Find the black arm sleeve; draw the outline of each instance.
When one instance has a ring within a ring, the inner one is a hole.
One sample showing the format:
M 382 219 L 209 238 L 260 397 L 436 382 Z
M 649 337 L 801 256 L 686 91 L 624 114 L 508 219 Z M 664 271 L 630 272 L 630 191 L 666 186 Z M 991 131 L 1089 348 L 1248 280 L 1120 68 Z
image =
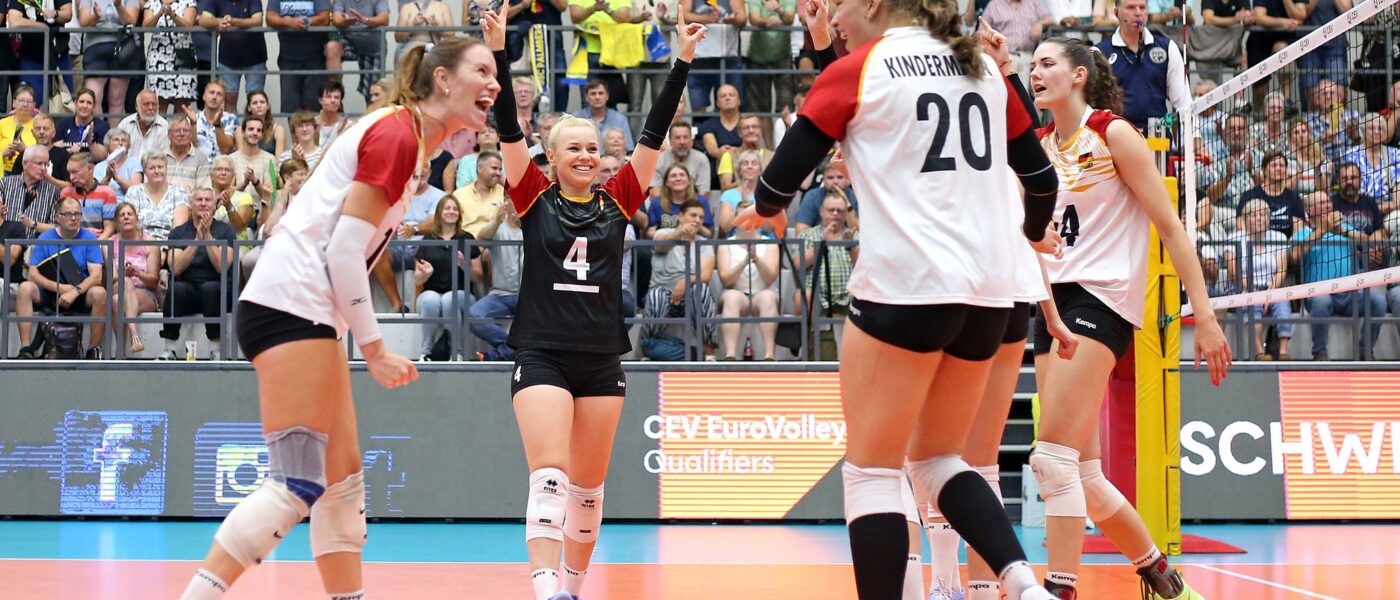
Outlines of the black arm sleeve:
M 833 46 L 828 46 L 827 48 L 816 51 L 816 66 L 819 71 L 824 70 L 831 64 L 837 60 L 838 56 Z
M 761 216 L 771 217 L 786 209 L 797 195 L 802 182 L 821 162 L 836 142 L 804 116 L 798 116 L 792 127 L 788 130 L 761 177 L 755 191 L 756 209 Z
M 653 149 L 659 150 L 667 135 L 686 85 L 690 63 L 677 59 L 674 64 L 654 102 L 645 122 L 637 143 Z
M 493 52 L 497 69 L 497 80 L 501 89 L 493 105 L 493 109 L 497 130 L 501 143 L 510 143 L 523 140 L 524 134 L 520 127 L 514 102 L 513 89 L 510 72 L 509 61 L 505 49 Z
M 1036 137 L 1034 129 L 1027 128 L 1021 135 L 1007 141 L 1008 164 L 1016 174 L 1024 190 L 1023 202 L 1024 210 L 1023 232 L 1028 240 L 1034 242 L 1043 239 L 1046 228 L 1052 218 L 1057 199 L 1059 182 L 1055 171 Z
M 1006 77 L 1007 81 L 1015 90 L 1019 98 L 1031 120 L 1031 124 L 1032 129 L 1039 129 L 1042 125 L 1038 109 L 1035 107 L 1033 98 L 1020 80 L 1018 75 L 1014 73 Z

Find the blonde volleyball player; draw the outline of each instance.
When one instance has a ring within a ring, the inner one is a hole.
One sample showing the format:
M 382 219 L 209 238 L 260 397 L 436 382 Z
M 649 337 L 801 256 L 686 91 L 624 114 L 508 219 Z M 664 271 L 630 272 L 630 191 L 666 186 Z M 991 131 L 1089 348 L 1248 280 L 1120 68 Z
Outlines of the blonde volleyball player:
M 495 108 L 510 199 L 520 214 L 524 245 L 519 311 L 512 326 L 509 343 L 518 350 L 512 377 L 512 396 L 530 473 L 526 515 L 526 536 L 535 599 L 576 600 L 581 591 L 602 520 L 605 480 L 627 384 L 618 356 L 630 350 L 622 307 L 621 288 L 624 243 L 629 221 L 641 207 L 665 137 L 681 97 L 696 45 L 707 32 L 701 24 L 686 25 L 682 16 L 677 25 L 676 61 L 652 106 L 630 161 L 610 178 L 593 188 L 600 166 L 598 131 L 591 120 L 567 118 L 555 125 L 544 143 L 552 177 L 547 177 L 531 160 L 511 101 L 498 102 Z M 482 21 L 485 39 L 494 51 L 501 87 L 509 87 L 504 16 L 490 11 Z
M 1120 110 L 1122 97 L 1106 58 L 1081 40 L 1057 37 L 1042 43 L 1035 52 L 1031 82 L 1036 106 L 1051 111 L 1054 123 L 1041 130 L 1041 142 L 1060 175 L 1060 189 L 1054 219 L 1065 244 L 1061 258 L 1045 257 L 1052 290 L 1064 321 L 1082 341 L 1074 357 L 1067 360 L 1050 352 L 1055 346 L 1038 318 L 1035 333 L 1036 376 L 1042 410 L 1038 442 L 1030 460 L 1046 504 L 1049 571 L 1047 586 L 1060 599 L 1074 599 L 1086 514 L 1139 569 L 1145 598 L 1200 598 L 1166 562 L 1136 511 L 1100 471 L 1099 412 L 1110 372 L 1129 347 L 1134 329 L 1142 327 L 1150 223 L 1155 226 L 1194 307 L 1208 306 L 1207 290 L 1192 246 L 1170 202 L 1146 142 L 1131 124 L 1114 113 Z M 1216 318 L 1209 310 L 1197 314 L 1194 356 L 1207 362 L 1212 382 L 1217 385 L 1227 376 L 1232 354 Z
M 1026 238 L 1054 245 L 1045 233 L 1058 182 L 1032 132 L 1029 117 L 972 39 L 959 35 L 956 4 L 950 0 L 837 1 L 833 22 L 854 51 L 832 64 L 819 78 L 756 190 L 757 206 L 746 209 L 734 223 L 751 229 L 770 224 L 785 232 L 784 211 L 804 178 L 839 139 L 854 183 L 864 200 L 862 256 L 851 277 L 851 315 L 841 354 L 843 408 L 850 432 L 847 459 L 842 468 L 846 513 L 858 593 L 862 600 L 902 598 L 909 546 L 906 516 L 913 503 L 905 500 L 901 468 L 916 422 L 928 427 L 920 455 L 911 456 L 912 480 L 938 502 L 951 523 L 992 565 L 1012 600 L 1049 599 L 1048 592 L 1037 584 L 1001 506 L 985 481 L 958 457 L 980 401 L 982 388 L 1014 303 L 1014 288 L 1003 273 L 1013 263 L 1012 248 L 1025 242 L 1004 224 L 1011 221 L 1009 206 L 994 199 L 1016 193 L 1003 172 L 1011 166 L 1026 188 Z M 939 414 L 939 419 L 920 419 L 921 414 Z
M 388 389 L 414 382 L 418 373 L 410 361 L 385 349 L 371 305 L 366 265 L 373 265 L 397 228 L 416 187 L 415 175 L 431 149 L 461 129 L 481 130 L 499 90 L 492 53 L 478 40 L 459 37 L 408 51 L 400 61 L 392 104 L 366 115 L 334 143 L 268 239 L 258 267 L 240 298 L 237 324 L 239 341 L 258 374 L 261 413 L 269 458 L 269 478 L 225 518 L 202 565 L 184 593 L 184 600 L 219 599 L 241 574 L 262 561 L 295 524 L 311 515 L 311 545 L 328 599 L 345 600 L 363 599 L 360 556 L 365 542 L 364 486 L 345 348 L 336 339 L 351 330 L 374 380 Z

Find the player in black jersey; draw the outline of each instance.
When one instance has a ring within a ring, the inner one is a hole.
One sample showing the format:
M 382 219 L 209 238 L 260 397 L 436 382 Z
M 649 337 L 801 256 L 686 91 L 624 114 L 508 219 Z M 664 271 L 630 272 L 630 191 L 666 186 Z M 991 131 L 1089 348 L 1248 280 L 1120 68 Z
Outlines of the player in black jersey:
M 531 160 L 511 101 L 495 103 L 508 192 L 522 220 L 524 251 L 519 307 L 508 342 L 519 349 L 512 375 L 513 401 L 531 474 L 526 514 L 526 535 L 534 594 L 538 600 L 575 600 L 580 592 L 601 522 L 604 482 L 627 385 L 618 355 L 631 350 L 624 323 L 621 293 L 624 236 L 629 222 L 642 205 L 664 139 L 684 88 L 696 44 L 704 37 L 705 27 L 687 23 L 678 22 L 677 60 L 652 107 L 630 162 L 604 183 L 593 189 L 600 162 L 598 130 L 591 120 L 566 117 L 553 128 L 544 143 L 550 174 L 542 173 Z M 484 38 L 495 52 L 499 81 L 509 87 L 509 63 L 505 51 L 505 23 L 502 15 L 490 11 L 482 20 Z M 561 548 L 564 578 L 560 589 Z

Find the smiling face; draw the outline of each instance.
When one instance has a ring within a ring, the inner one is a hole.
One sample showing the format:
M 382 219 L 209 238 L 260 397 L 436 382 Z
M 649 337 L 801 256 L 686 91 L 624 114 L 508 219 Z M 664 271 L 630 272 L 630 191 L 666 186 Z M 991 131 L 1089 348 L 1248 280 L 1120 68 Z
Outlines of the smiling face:
M 704 222 L 704 209 L 701 207 L 691 207 L 682 211 L 678 216 L 678 222 L 681 224 L 688 224 L 698 229 Z
M 841 38 L 846 41 L 847 48 L 857 48 L 862 46 L 878 37 L 883 33 L 884 27 L 872 20 L 872 4 L 862 0 L 835 0 L 835 9 L 831 16 L 831 24 Z
M 746 153 L 739 159 L 739 175 L 742 180 L 751 182 L 757 180 L 762 172 L 762 162 L 756 154 L 750 153 Z
M 443 204 L 440 211 L 441 223 L 451 226 L 454 230 L 461 219 L 461 210 L 454 196 L 448 196 L 443 199 Z
M 260 120 L 253 119 L 243 122 L 243 128 L 245 145 L 251 148 L 256 148 L 261 141 L 263 132 L 263 122 Z
M 190 204 L 192 211 L 196 216 L 205 217 L 212 215 L 216 204 L 212 190 L 205 188 L 196 191 L 190 200 Z
M 503 166 L 501 159 L 494 156 L 487 156 L 479 158 L 477 165 L 477 176 L 479 181 L 489 188 L 493 188 L 501 183 Z
M 762 132 L 761 119 L 756 116 L 751 116 L 741 120 L 738 128 L 738 132 L 743 143 L 747 147 L 760 147 L 762 144 Z
M 691 185 L 691 178 L 684 166 L 676 164 L 668 168 L 665 175 L 665 185 L 672 193 L 673 197 L 679 197 L 683 196 Z
M 555 138 L 552 147 L 547 150 L 547 156 L 554 169 L 559 182 L 565 187 L 576 190 L 588 189 L 594 180 L 599 166 L 600 151 L 597 136 L 597 130 L 590 122 L 579 119 L 571 119 L 556 126 L 550 135 Z
M 88 93 L 80 93 L 75 100 L 75 112 L 77 116 L 84 120 L 88 120 L 93 116 L 95 108 L 95 103 L 93 95 Z
M 487 125 L 488 117 L 501 88 L 496 79 L 496 69 L 494 56 L 485 44 L 476 43 L 465 48 L 462 58 L 452 70 L 441 66 L 434 69 L 434 84 L 439 92 L 446 90 L 451 101 L 445 103 L 451 112 L 451 117 L 467 129 L 479 131 Z

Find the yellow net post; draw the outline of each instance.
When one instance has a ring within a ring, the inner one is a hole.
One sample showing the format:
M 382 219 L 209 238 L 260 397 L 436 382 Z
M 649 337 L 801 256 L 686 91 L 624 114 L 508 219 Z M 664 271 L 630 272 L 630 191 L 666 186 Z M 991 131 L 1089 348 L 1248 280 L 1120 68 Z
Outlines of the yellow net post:
M 1176 555 L 1181 553 L 1180 508 L 1180 447 L 1179 443 L 1180 415 L 1179 361 L 1180 357 L 1180 322 L 1176 319 L 1164 324 L 1163 315 L 1178 315 L 1180 307 L 1180 283 L 1154 226 L 1150 232 L 1146 300 L 1143 320 L 1144 328 L 1135 333 L 1136 472 L 1137 508 L 1156 544 L 1168 554 Z M 1164 183 L 1174 206 L 1178 198 L 1178 181 L 1173 177 L 1165 177 Z M 1148 143 L 1153 150 L 1165 151 L 1170 143 L 1163 138 L 1151 138 Z

